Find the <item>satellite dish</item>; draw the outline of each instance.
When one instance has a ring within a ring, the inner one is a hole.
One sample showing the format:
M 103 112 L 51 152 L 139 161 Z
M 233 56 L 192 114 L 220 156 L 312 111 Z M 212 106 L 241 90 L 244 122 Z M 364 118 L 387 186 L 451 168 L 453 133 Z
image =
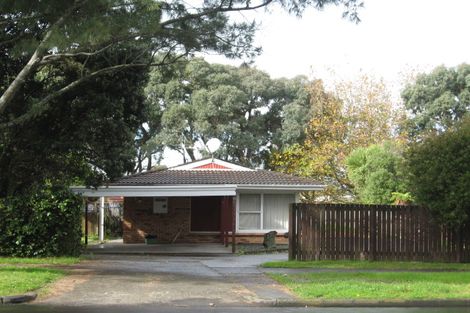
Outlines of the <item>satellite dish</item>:
M 217 151 L 220 147 L 221 145 L 221 141 L 218 139 L 216 138 L 212 138 L 207 141 L 206 146 L 209 153 L 212 154 Z

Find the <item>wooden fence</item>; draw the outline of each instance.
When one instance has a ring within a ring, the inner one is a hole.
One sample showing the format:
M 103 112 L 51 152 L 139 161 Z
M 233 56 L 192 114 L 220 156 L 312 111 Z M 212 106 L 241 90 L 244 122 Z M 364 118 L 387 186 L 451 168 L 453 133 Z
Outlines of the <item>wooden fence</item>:
M 328 204 L 293 204 L 290 209 L 289 228 L 289 260 L 337 260 L 341 259 L 362 260 L 391 260 L 465 262 L 470 262 L 470 226 L 456 232 L 442 227 L 433 221 L 428 212 L 424 208 L 415 206 L 389 205 Z

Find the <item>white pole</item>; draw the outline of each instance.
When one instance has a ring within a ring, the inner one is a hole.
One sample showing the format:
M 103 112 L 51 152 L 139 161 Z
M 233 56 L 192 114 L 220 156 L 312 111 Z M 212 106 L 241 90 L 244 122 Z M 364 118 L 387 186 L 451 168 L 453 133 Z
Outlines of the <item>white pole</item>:
M 99 240 L 102 244 L 104 241 L 104 197 L 100 197 L 100 201 L 99 216 Z

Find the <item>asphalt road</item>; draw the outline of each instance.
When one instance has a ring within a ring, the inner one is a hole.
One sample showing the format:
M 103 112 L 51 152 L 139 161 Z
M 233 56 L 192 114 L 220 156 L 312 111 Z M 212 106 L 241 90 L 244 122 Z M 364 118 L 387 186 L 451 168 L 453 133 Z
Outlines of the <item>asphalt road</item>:
M 41 305 L 0 305 L 0 313 L 6 312 L 11 313 L 63 313 L 61 312 L 72 313 L 140 313 L 208 313 L 374 313 L 378 312 L 385 313 L 470 313 L 470 308 L 282 308 L 260 307 L 206 307 L 202 306 L 194 307 L 170 307 L 153 305 L 139 306 L 84 306 L 72 307 Z

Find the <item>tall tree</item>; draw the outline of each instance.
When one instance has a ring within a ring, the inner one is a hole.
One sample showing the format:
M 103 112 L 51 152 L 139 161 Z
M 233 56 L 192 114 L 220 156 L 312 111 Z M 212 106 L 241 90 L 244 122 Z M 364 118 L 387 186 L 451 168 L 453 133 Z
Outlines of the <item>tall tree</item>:
M 324 192 L 317 194 L 322 196 L 316 198 L 326 201 L 346 201 L 353 196 L 353 185 L 348 178 L 346 170 L 346 158 L 354 149 L 376 143 L 380 143 L 395 136 L 394 131 L 397 128 L 393 103 L 382 81 L 366 76 L 362 76 L 356 82 L 342 81 L 337 81 L 330 92 L 326 91 L 321 80 L 314 80 L 309 89 L 310 103 L 312 115 L 305 132 L 306 139 L 303 143 L 291 146 L 278 153 L 274 153 L 270 163 L 273 168 L 289 173 L 311 177 L 324 182 L 327 186 Z
M 261 50 L 253 45 L 253 38 L 256 27 L 256 22 L 234 22 L 229 19 L 229 13 L 259 9 L 276 2 L 290 12 L 300 14 L 308 6 L 321 8 L 328 4 L 344 4 L 346 15 L 357 21 L 357 8 L 363 4 L 356 0 L 298 0 L 288 1 L 261 0 L 256 2 L 245 0 L 207 0 L 194 5 L 178 0 L 161 1 L 147 0 L 128 1 L 124 0 L 76 0 L 72 1 L 50 0 L 33 2 L 25 0 L 9 0 L 0 2 L 0 26 L 2 30 L 2 45 L 6 43 L 13 44 L 14 48 L 11 52 L 11 57 L 22 60 L 20 69 L 14 75 L 1 79 L 6 82 L 0 101 L 0 115 L 8 114 L 18 102 L 14 97 L 19 96 L 26 81 L 36 75 L 45 67 L 58 67 L 67 62 L 80 62 L 82 69 L 81 74 L 67 84 L 49 94 L 35 100 L 34 110 L 25 112 L 19 121 L 29 120 L 47 109 L 51 101 L 87 82 L 105 74 L 114 73 L 124 69 L 163 65 L 173 61 L 181 56 L 197 51 L 213 51 L 224 54 L 229 57 L 254 56 Z M 140 49 L 130 52 L 118 64 L 106 65 L 92 70 L 86 66 L 88 57 L 101 55 L 110 49 L 118 50 L 130 45 L 138 45 Z M 153 55 L 159 53 L 165 53 L 166 57 L 155 63 Z M 20 122 L 13 119 L 9 124 Z
M 418 75 L 415 82 L 409 85 L 403 90 L 402 95 L 405 106 L 413 116 L 409 121 L 409 132 L 412 137 L 419 137 L 430 132 L 443 132 L 463 118 L 464 116 L 469 114 L 470 108 L 470 65 L 466 64 L 462 64 L 454 68 L 448 68 L 441 66 L 434 69 L 431 73 Z
M 96 185 L 107 179 L 119 176 L 124 172 L 132 169 L 134 154 L 134 138 L 137 128 L 144 120 L 143 109 L 144 97 L 143 90 L 147 77 L 146 70 L 132 71 L 128 70 L 88 81 L 82 87 L 51 101 L 51 105 L 46 114 L 41 114 L 27 123 L 27 127 L 16 125 L 3 129 L 0 134 L 0 196 L 20 194 L 35 184 L 48 180 L 65 184 L 77 179 L 81 183 Z M 30 98 L 41 98 L 80 76 L 82 69 L 79 63 L 69 62 L 59 67 L 45 67 L 34 77 L 25 82 L 21 96 L 15 97 L 16 104 L 9 109 L 11 115 L 21 116 L 31 102 Z M 125 51 L 108 50 L 105 56 L 89 58 L 86 66 L 91 70 L 113 62 L 119 63 L 127 56 Z M 4 49 L 1 58 L 8 60 L 9 56 Z M 8 69 L 13 74 L 16 70 L 11 63 Z
M 237 67 L 208 63 L 201 59 L 193 59 L 176 63 L 170 67 L 158 69 L 152 72 L 150 82 L 146 89 L 148 104 L 161 112 L 161 128 L 152 141 L 177 151 L 190 160 L 195 160 L 198 152 L 204 154 L 205 143 L 212 137 L 222 140 L 222 147 L 215 155 L 224 159 L 251 166 L 257 166 L 263 163 L 271 150 L 276 149 L 287 143 L 300 142 L 301 135 L 292 133 L 293 126 L 287 129 L 289 135 L 285 136 L 283 127 L 290 124 L 296 124 L 295 127 L 305 128 L 305 120 L 302 127 L 294 122 L 295 118 L 285 121 L 285 107 L 294 105 L 308 110 L 308 98 L 305 94 L 306 79 L 301 77 L 290 80 L 286 79 L 273 80 L 265 73 L 245 65 Z

